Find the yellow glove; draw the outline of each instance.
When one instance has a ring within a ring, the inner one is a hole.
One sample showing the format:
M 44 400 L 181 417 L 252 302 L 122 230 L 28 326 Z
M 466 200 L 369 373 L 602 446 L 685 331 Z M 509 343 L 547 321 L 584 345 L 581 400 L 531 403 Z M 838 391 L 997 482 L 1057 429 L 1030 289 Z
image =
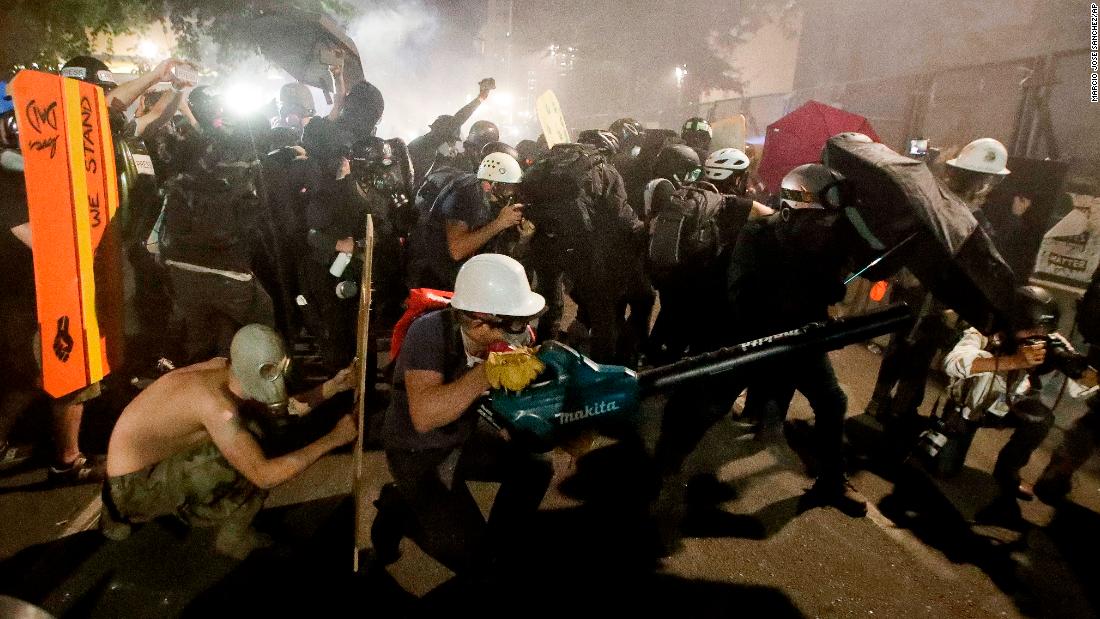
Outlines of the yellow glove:
M 533 350 L 527 347 L 505 352 L 490 352 L 485 369 L 487 380 L 494 389 L 503 389 L 514 392 L 518 392 L 527 387 L 544 369 L 544 365 L 535 355 Z

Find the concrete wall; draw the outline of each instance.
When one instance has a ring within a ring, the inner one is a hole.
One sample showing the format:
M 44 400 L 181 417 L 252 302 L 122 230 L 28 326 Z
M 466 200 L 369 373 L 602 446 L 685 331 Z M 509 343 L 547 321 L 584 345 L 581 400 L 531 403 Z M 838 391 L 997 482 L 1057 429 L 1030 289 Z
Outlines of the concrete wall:
M 802 5 L 805 14 L 800 53 L 794 83 L 796 89 L 860 80 L 893 77 L 1054 53 L 1087 46 L 1088 1 L 1075 0 L 808 0 Z

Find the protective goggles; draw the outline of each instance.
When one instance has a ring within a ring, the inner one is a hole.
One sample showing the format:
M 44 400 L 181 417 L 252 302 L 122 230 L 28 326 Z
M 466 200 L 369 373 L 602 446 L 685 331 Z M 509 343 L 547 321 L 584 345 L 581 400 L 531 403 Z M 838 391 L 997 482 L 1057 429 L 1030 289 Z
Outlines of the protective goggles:
M 493 328 L 498 328 L 509 334 L 522 334 L 527 330 L 529 323 L 536 317 L 523 317 L 501 316 L 472 312 L 467 312 L 467 314 Z
M 258 373 L 260 377 L 269 382 L 274 382 L 285 375 L 290 365 L 290 357 L 284 357 L 280 362 L 269 362 L 261 364 L 258 369 Z
M 837 180 L 830 183 L 817 192 L 797 189 L 780 188 L 780 199 L 814 205 L 805 208 L 828 209 L 835 209 L 840 207 L 843 201 L 840 194 L 843 180 Z

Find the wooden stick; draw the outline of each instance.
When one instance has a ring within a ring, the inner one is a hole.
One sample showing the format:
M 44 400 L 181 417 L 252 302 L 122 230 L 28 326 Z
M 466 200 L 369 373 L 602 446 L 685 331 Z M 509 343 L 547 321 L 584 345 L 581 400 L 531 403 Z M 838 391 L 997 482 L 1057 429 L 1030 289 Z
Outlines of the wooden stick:
M 353 458 L 353 472 L 354 528 L 354 545 L 353 572 L 359 572 L 359 552 L 365 545 L 360 538 L 360 524 L 362 520 L 362 508 L 364 487 L 362 469 L 365 423 L 366 401 L 370 391 L 367 381 L 375 378 L 367 376 L 367 368 L 371 365 L 366 361 L 370 350 L 369 341 L 369 330 L 372 290 L 372 277 L 374 238 L 374 228 L 372 216 L 367 214 L 365 226 L 363 268 L 360 285 L 360 301 L 357 322 L 357 350 L 356 355 L 357 379 L 355 395 L 358 433 Z

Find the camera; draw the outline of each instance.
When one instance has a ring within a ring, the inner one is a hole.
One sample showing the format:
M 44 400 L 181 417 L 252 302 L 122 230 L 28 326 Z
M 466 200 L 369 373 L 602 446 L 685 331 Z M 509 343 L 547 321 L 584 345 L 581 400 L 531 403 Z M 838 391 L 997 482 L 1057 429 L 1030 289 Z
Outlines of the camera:
M 1046 356 L 1044 363 L 1033 369 L 1033 373 L 1039 375 L 1054 371 L 1058 371 L 1073 379 L 1078 379 L 1089 369 L 1089 362 L 1086 356 L 1070 348 L 1064 339 L 1055 335 L 1049 335 L 1025 338 L 1024 345 L 1045 344 Z
M 909 140 L 907 153 L 910 157 L 919 158 L 924 158 L 928 153 L 929 140 L 925 138 L 915 138 Z

